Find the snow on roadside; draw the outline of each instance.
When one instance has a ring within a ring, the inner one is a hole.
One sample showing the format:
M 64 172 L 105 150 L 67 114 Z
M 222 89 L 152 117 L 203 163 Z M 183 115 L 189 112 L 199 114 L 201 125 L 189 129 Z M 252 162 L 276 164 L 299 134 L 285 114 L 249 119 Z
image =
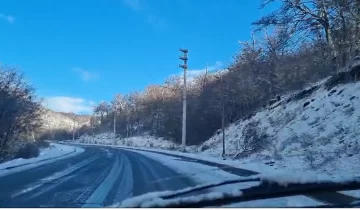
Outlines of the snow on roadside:
M 131 137 L 123 139 L 118 140 L 116 143 L 116 145 L 123 146 L 127 146 L 146 147 L 150 148 L 152 147 L 157 148 L 161 148 L 166 149 L 173 148 L 175 149 L 179 147 L 180 146 L 170 141 L 165 140 L 162 138 L 157 138 L 150 136 L 134 136 L 136 137 Z
M 148 135 L 131 137 L 127 138 L 116 138 L 116 136 L 112 133 L 100 133 L 102 134 L 94 135 L 95 136 L 85 135 L 81 136 L 77 142 L 77 143 L 92 144 L 108 145 L 129 146 L 139 147 L 150 148 L 158 148 L 176 150 L 180 148 L 180 146 L 170 141 L 166 140 L 162 138 L 158 138 L 151 136 Z
M 71 157 L 79 154 L 85 151 L 84 150 L 84 149 L 79 147 L 60 144 L 54 143 L 50 143 L 50 147 L 42 149 L 41 148 L 40 154 L 38 157 L 27 159 L 20 158 L 5 162 L 0 164 L 0 176 L 5 176 L 5 175 L 17 172 L 35 167 L 56 161 L 60 159 Z
M 341 191 L 341 193 L 347 195 L 355 197 L 360 198 L 360 190 L 352 190 L 350 191 Z
M 240 179 L 241 177 L 225 172 L 218 168 L 205 165 L 199 163 L 189 162 L 173 157 L 156 153 L 136 150 L 136 152 L 146 156 L 155 160 L 185 176 L 191 178 L 201 185 L 219 183 L 228 180 Z M 229 205 L 232 207 L 257 207 L 261 206 L 265 207 L 284 207 L 293 206 L 316 205 L 322 205 L 323 203 L 318 202 L 304 196 L 292 196 L 282 198 L 270 199 L 240 203 Z M 233 192 L 237 195 L 241 189 L 257 185 L 259 182 L 247 182 L 221 186 L 210 188 L 210 194 L 206 194 L 202 196 L 196 196 L 184 198 L 180 198 L 174 201 L 176 202 L 183 202 L 187 199 L 199 201 L 205 199 L 213 199 L 218 196 L 222 196 L 226 193 Z M 125 206 L 128 207 L 139 205 L 141 203 L 145 202 L 143 207 L 158 206 L 163 206 L 169 202 L 162 199 L 154 199 L 166 195 L 177 193 L 175 192 L 156 192 L 144 195 L 141 197 L 130 198 L 122 203 L 121 207 Z M 183 192 L 192 188 L 188 188 L 176 192 Z

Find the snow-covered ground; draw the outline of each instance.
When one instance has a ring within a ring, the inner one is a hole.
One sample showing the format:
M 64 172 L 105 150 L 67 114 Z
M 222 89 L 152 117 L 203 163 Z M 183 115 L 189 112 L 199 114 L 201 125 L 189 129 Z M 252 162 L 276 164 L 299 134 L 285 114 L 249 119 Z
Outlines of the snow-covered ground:
M 2 176 L 13 173 L 28 169 L 35 167 L 52 162 L 59 160 L 59 159 L 71 157 L 79 154 L 85 151 L 84 150 L 84 149 L 79 147 L 60 144 L 52 143 L 50 143 L 50 147 L 42 149 L 41 148 L 40 155 L 37 157 L 28 159 L 24 159 L 20 158 L 5 162 L 0 164 L 0 176 Z
M 179 150 L 180 146 L 170 141 L 166 140 L 162 138 L 158 138 L 151 136 L 146 135 L 142 136 L 138 136 L 127 138 L 116 138 L 113 133 L 103 133 L 101 134 L 92 136 L 88 135 L 84 135 L 80 137 L 77 141 L 77 143 L 94 144 L 110 145 L 127 146 L 139 147 L 148 148 L 158 148 L 170 150 Z
M 360 144 L 359 140 L 360 136 L 360 82 L 336 86 L 330 90 L 326 90 L 323 84 L 319 89 L 310 95 L 299 100 L 293 100 L 286 104 L 288 98 L 284 98 L 283 101 L 272 109 L 264 109 L 248 120 L 240 121 L 229 126 L 226 130 L 226 152 L 234 157 L 236 155 L 242 158 L 237 158 L 234 164 L 261 172 L 264 170 L 283 171 L 288 171 L 296 173 L 300 171 L 312 171 L 321 174 L 327 174 L 333 176 L 356 176 L 360 175 Z M 255 134 L 262 140 L 268 144 L 263 150 L 247 155 L 241 156 L 245 149 L 244 144 L 251 127 L 255 127 Z M 204 148 L 202 154 L 204 154 L 220 158 L 222 149 L 221 139 L 221 135 L 215 135 L 209 140 L 199 147 Z M 267 165 L 263 164 L 267 162 L 274 162 Z

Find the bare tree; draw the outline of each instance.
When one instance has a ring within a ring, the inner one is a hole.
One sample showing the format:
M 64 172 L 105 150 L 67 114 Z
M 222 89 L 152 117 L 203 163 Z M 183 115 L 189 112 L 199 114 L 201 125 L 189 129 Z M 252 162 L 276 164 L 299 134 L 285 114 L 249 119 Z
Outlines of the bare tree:
M 101 103 L 96 106 L 95 105 L 94 112 L 95 114 L 99 114 L 100 116 L 100 121 L 102 125 L 105 123 L 104 117 L 108 115 L 110 108 L 110 107 L 107 102 L 101 102 Z
M 0 66 L 0 158 L 5 155 L 11 150 L 10 146 L 11 142 L 17 141 L 20 136 L 23 137 L 27 136 L 30 137 L 30 134 L 36 130 L 41 126 L 40 113 L 40 103 L 35 96 L 34 89 L 25 82 L 22 75 L 14 68 Z
M 333 17 L 333 10 L 334 8 L 330 1 L 326 0 L 278 0 L 281 4 L 280 8 L 270 14 L 265 16 L 259 20 L 253 23 L 261 27 L 277 26 L 286 27 L 290 29 L 293 34 L 292 36 L 296 38 L 300 36 L 305 38 L 309 36 L 313 35 L 317 32 L 322 31 L 322 33 L 317 34 L 324 34 L 328 45 L 333 57 L 333 61 L 335 66 L 339 66 L 337 59 L 338 59 L 338 52 L 335 45 L 335 41 L 333 35 L 333 30 L 332 26 L 331 21 Z M 262 7 L 263 7 L 276 0 L 263 0 Z
M 111 108 L 113 115 L 113 131 L 116 136 L 116 119 L 118 114 L 122 112 L 125 108 L 126 103 L 123 96 L 120 94 L 116 94 L 114 98 L 111 103 Z

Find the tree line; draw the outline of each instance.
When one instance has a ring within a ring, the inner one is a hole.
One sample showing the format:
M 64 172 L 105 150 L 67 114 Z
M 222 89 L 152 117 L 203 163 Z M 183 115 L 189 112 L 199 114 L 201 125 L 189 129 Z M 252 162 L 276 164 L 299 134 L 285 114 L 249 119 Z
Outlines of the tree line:
M 267 105 L 270 99 L 275 98 L 279 99 L 281 95 L 301 88 L 324 77 L 334 74 L 340 69 L 348 66 L 354 57 L 359 56 L 360 38 L 360 1 L 351 0 L 262 0 L 261 9 L 276 1 L 279 5 L 277 9 L 254 22 L 254 29 L 251 33 L 251 39 L 240 43 L 240 48 L 230 63 L 217 71 L 208 72 L 206 71 L 194 78 L 188 87 L 187 138 L 188 144 L 200 144 L 220 130 L 223 118 L 226 125 L 248 116 Z M 146 133 L 168 139 L 177 143 L 181 143 L 182 91 L 182 77 L 173 76 L 160 85 L 150 85 L 140 92 L 133 92 L 125 95 L 117 94 L 111 102 L 102 102 L 95 107 L 89 132 L 97 133 L 115 130 L 118 135 L 125 137 Z
M 23 75 L 14 68 L 0 65 L 0 161 L 4 159 L 11 158 L 23 144 L 25 144 L 26 140 L 35 140 L 34 137 L 35 133 L 41 125 L 41 105 L 35 94 L 34 88 L 25 81 Z

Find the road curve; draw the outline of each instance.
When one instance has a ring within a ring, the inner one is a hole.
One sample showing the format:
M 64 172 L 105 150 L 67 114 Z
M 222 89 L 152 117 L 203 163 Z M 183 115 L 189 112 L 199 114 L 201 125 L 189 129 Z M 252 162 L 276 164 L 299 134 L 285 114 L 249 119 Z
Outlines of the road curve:
M 144 194 L 150 192 L 168 190 L 176 190 L 196 185 L 194 181 L 177 173 L 173 170 L 152 159 L 133 151 L 111 148 L 89 147 L 85 147 L 85 152 L 80 155 L 20 172 L 11 174 L 0 178 L 0 207 L 102 207 L 111 205 L 122 201 L 127 198 Z

